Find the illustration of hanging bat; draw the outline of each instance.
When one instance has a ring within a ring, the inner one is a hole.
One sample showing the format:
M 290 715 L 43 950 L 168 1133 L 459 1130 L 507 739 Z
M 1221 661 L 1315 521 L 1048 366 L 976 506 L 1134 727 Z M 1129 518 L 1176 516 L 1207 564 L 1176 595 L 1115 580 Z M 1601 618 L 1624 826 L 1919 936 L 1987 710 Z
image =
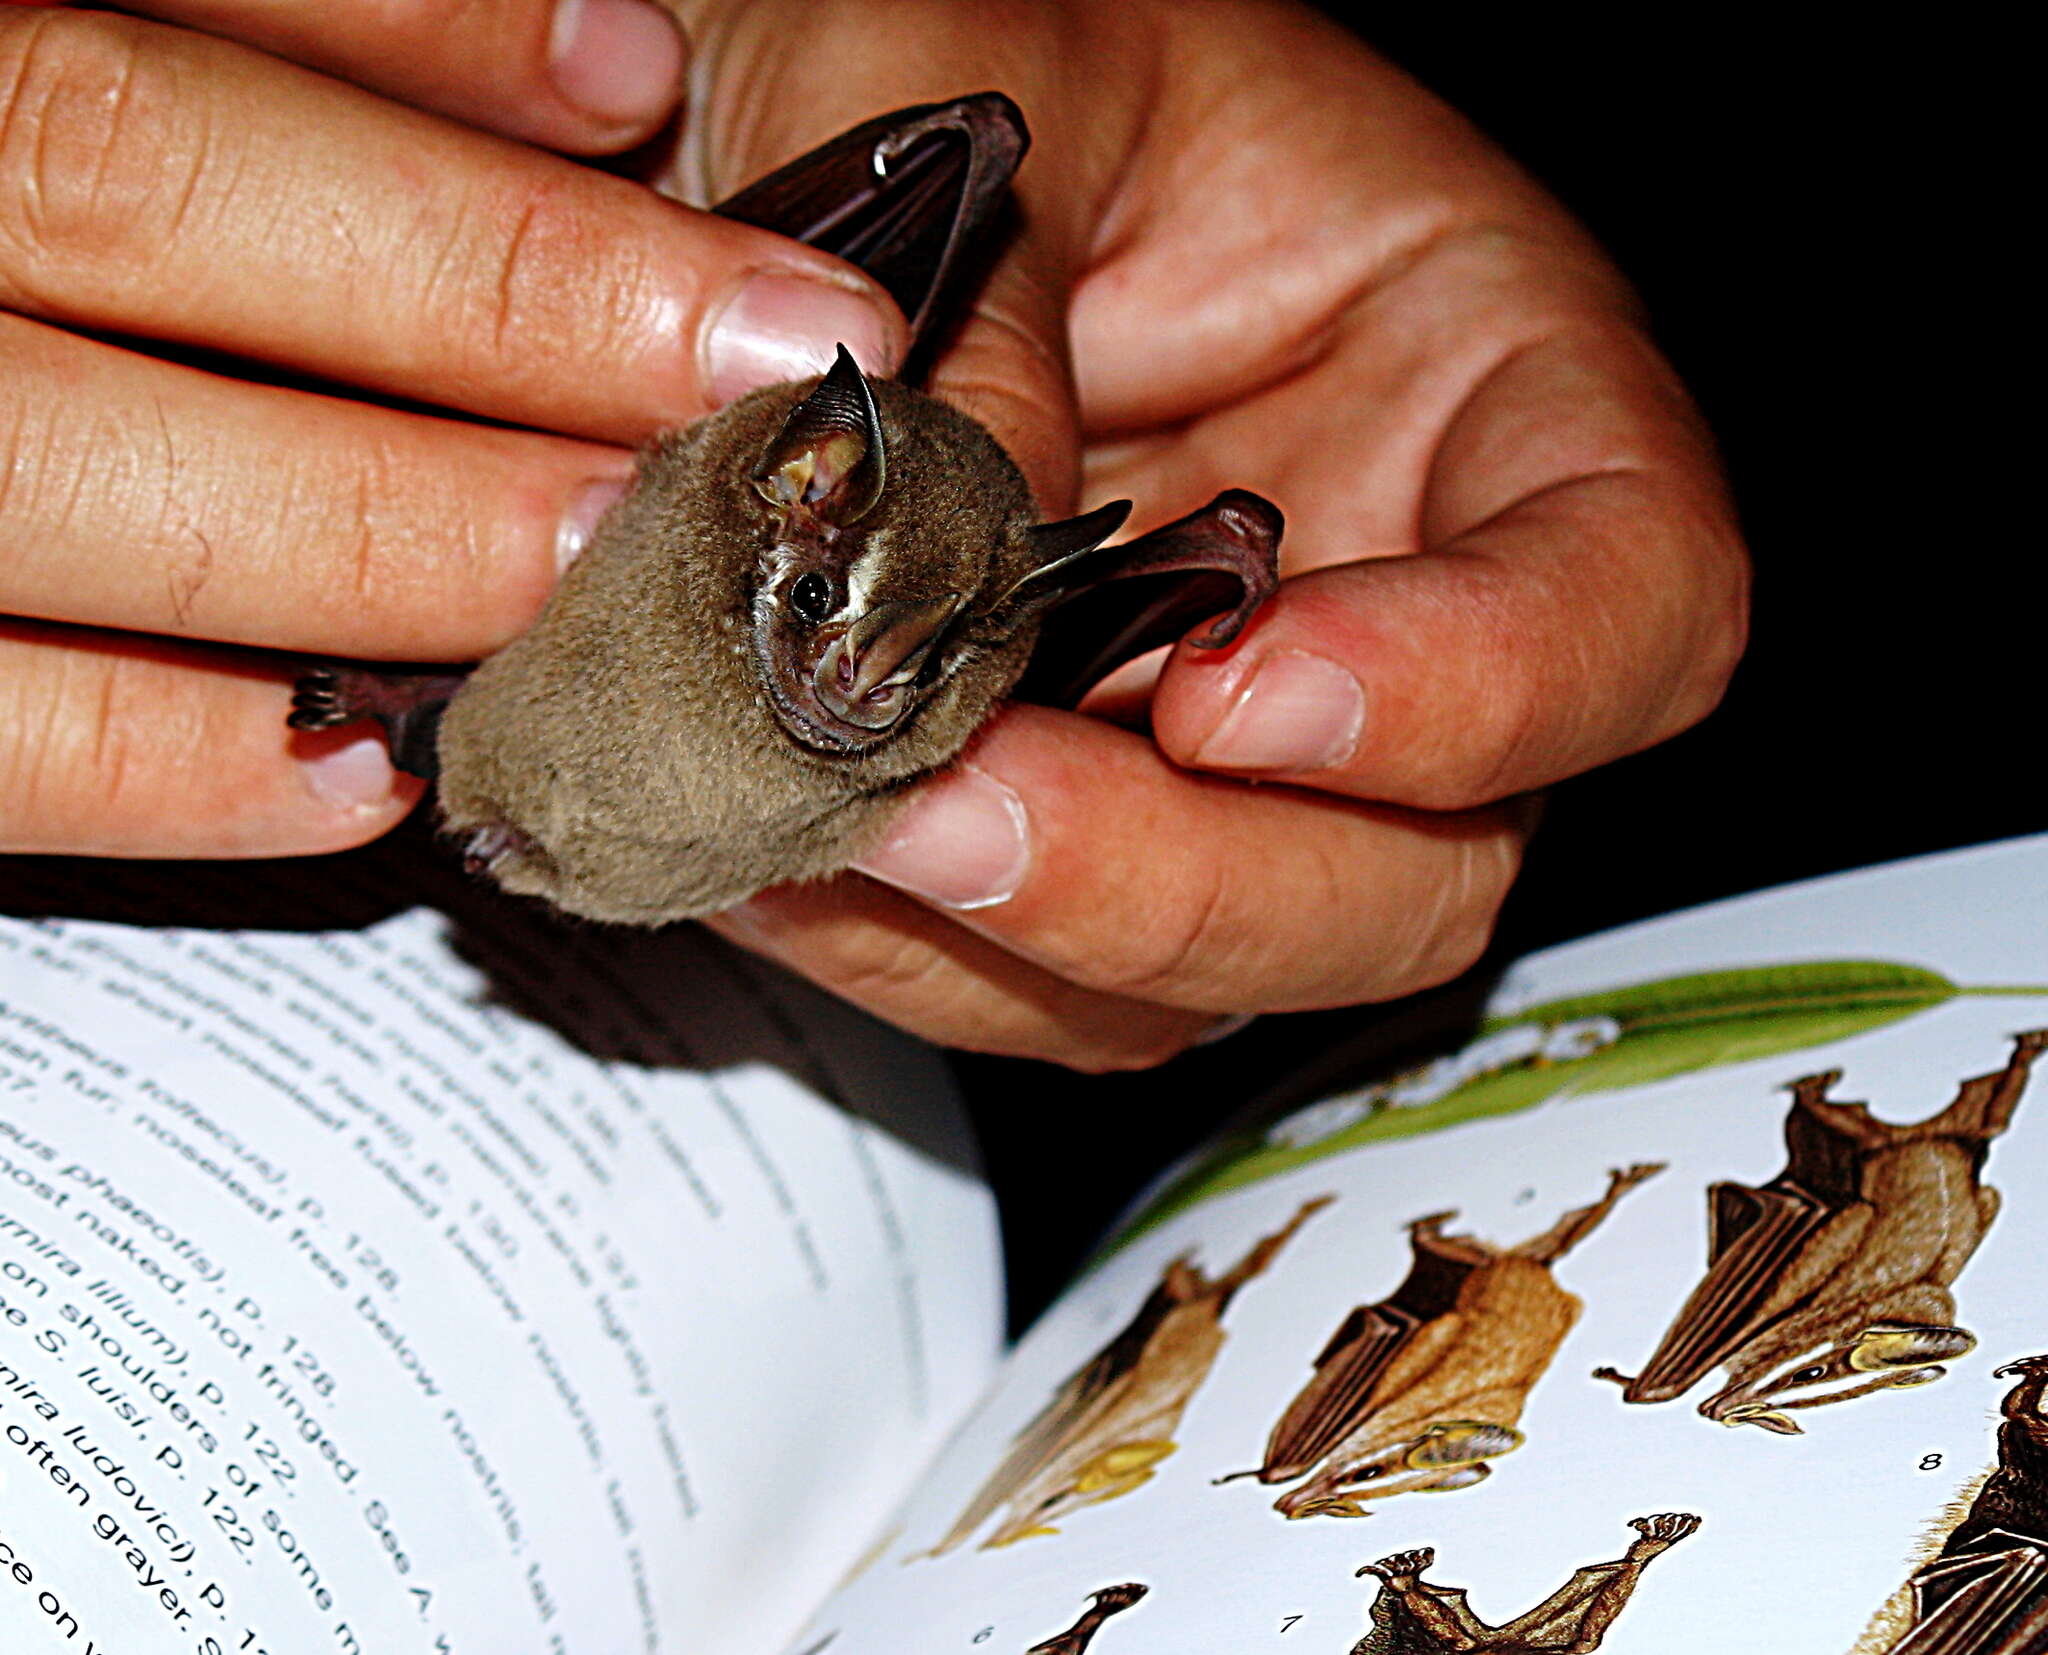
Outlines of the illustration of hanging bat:
M 1315 1475 L 1274 1502 L 1288 1518 L 1366 1516 L 1366 1503 L 1408 1492 L 1449 1490 L 1476 1484 L 1491 1473 L 1487 1462 L 1523 1443 L 1517 1425 L 1531 1388 L 1545 1373 L 1582 1307 L 1580 1299 L 1556 1285 L 1550 1268 L 1597 1228 L 1627 1191 L 1663 1169 L 1652 1163 L 1614 1172 L 1600 1200 L 1565 1214 L 1548 1230 L 1512 1248 L 1442 1232 L 1454 1213 L 1432 1214 L 1409 1226 L 1412 1259 L 1408 1275 L 1391 1297 L 1353 1310 L 1315 1360 L 1314 1373 L 1271 1433 L 1260 1469 L 1233 1475 L 1273 1485 Z
M 1638 1535 L 1622 1558 L 1578 1569 L 1564 1586 L 1530 1611 L 1498 1627 L 1484 1622 L 1469 1608 L 1466 1589 L 1439 1587 L 1420 1578 L 1436 1561 L 1433 1547 L 1401 1552 L 1357 1570 L 1358 1576 L 1375 1575 L 1382 1584 L 1368 1611 L 1372 1630 L 1352 1647 L 1351 1655 L 1560 1655 L 1595 1651 L 1632 1596 L 1648 1563 L 1695 1532 L 1702 1519 L 1690 1513 L 1669 1513 L 1630 1520 Z
M 300 677 L 290 723 L 317 730 L 372 718 L 385 727 L 398 766 L 438 779 L 441 820 L 474 871 L 587 918 L 650 926 L 728 908 L 770 884 L 837 873 L 880 838 L 913 783 L 949 764 L 1006 693 L 1069 707 L 1108 670 L 1221 614 L 1189 642 L 1212 649 L 1232 640 L 1276 586 L 1280 512 L 1259 497 L 1232 489 L 1182 519 L 1110 548 L 1130 501 L 1048 524 L 1012 459 L 974 419 L 908 385 L 867 376 L 844 349 L 824 377 L 762 389 L 656 443 L 530 630 L 474 670 L 322 664 Z M 1011 100 L 987 93 L 874 119 L 783 167 L 714 210 L 839 254 L 873 273 L 912 321 L 912 372 L 927 361 L 989 249 L 1029 138 Z
M 1839 1071 L 1799 1079 L 1785 1125 L 1787 1167 L 1762 1188 L 1724 1181 L 1709 1190 L 1709 1268 L 1640 1374 L 1632 1378 L 1604 1366 L 1594 1376 L 1621 1384 L 1627 1403 L 1660 1403 L 1680 1397 L 1718 1366 L 1728 1382 L 1699 1405 L 1700 1414 L 1729 1426 L 1753 1424 L 1781 1435 L 1802 1432 L 1793 1412 L 1938 1379 L 1947 1371 L 1938 1364 L 1972 1349 L 1976 1338 L 1958 1324 L 1951 1288 L 2000 1210 L 1998 1192 L 1978 1182 L 1992 1140 L 2007 1130 L 2048 1030 L 2020 1033 L 2005 1069 L 1963 1081 L 1954 1101 L 1929 1120 L 1896 1126 L 1871 1117 L 1866 1105 L 1828 1099 Z
M 1878 1615 L 1853 1655 L 2041 1655 L 2048 1650 L 2048 1356 L 2037 1355 L 1998 1368 L 1994 1377 L 2018 1380 L 2004 1399 L 1996 1465 L 1966 1505 L 1959 1501 L 1938 1547 Z
M 1305 1223 L 1335 1198 L 1327 1196 L 1305 1203 L 1284 1228 L 1256 1243 L 1230 1272 L 1212 1279 L 1185 1255 L 1172 1261 L 1132 1321 L 1092 1359 L 1069 1378 L 1044 1410 L 1021 1432 L 1007 1455 L 929 1556 L 940 1556 L 963 1544 L 1000 1510 L 1004 1515 L 981 1549 L 998 1548 L 1032 1536 L 1058 1533 L 1051 1524 L 1081 1508 L 1121 1497 L 1150 1480 L 1158 1463 L 1175 1451 L 1174 1432 L 1187 1405 L 1212 1369 L 1226 1339 L 1221 1320 L 1238 1291 L 1264 1272 Z
M 1149 1593 L 1149 1587 L 1133 1582 L 1109 1587 L 1094 1593 L 1091 1605 L 1069 1630 L 1032 1647 L 1025 1655 L 1086 1655 L 1097 1633 L 1111 1618 L 1133 1607 Z

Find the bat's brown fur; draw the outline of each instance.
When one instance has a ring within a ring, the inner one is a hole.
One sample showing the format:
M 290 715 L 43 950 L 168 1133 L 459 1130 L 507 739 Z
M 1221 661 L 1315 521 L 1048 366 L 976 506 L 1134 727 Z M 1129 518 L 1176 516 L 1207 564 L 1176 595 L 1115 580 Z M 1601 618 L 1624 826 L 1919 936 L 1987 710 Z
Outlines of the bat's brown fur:
M 1318 1360 L 1317 1370 L 1272 1431 L 1259 1479 L 1271 1485 L 1315 1473 L 1274 1503 L 1289 1518 L 1366 1516 L 1365 1501 L 1446 1485 L 1447 1471 L 1471 1481 L 1484 1474 L 1484 1460 L 1518 1444 L 1517 1425 L 1531 1389 L 1545 1373 L 1581 1309 L 1581 1300 L 1556 1284 L 1551 1267 L 1598 1226 L 1626 1192 L 1663 1169 L 1652 1163 L 1614 1172 L 1600 1201 L 1564 1214 L 1547 1232 L 1508 1248 L 1441 1230 L 1451 1214 L 1433 1214 L 1410 1226 L 1414 1260 L 1408 1280 L 1392 1298 L 1355 1311 Z
M 451 831 L 508 830 L 492 873 L 504 887 L 594 919 L 650 925 L 727 908 L 768 884 L 841 870 L 881 833 L 906 784 L 951 760 L 1023 669 L 1036 634 L 1036 610 L 998 610 L 999 600 L 1034 561 L 1024 533 L 1037 520 L 1028 485 L 996 441 L 966 416 L 894 382 L 871 380 L 885 435 L 889 484 L 858 530 L 866 542 L 915 553 L 891 558 L 876 600 L 964 591 L 971 600 L 948 648 L 944 679 L 890 741 L 865 754 L 822 754 L 788 739 L 765 701 L 749 650 L 751 583 L 774 522 L 749 479 L 763 451 L 815 380 L 759 391 L 662 442 L 643 458 L 636 486 L 608 515 L 532 630 L 481 665 L 445 711 L 439 739 L 442 811 Z
M 1875 1119 L 1861 1103 L 1834 1102 L 1826 1093 L 1841 1076 L 1832 1072 L 1797 1080 L 1786 1124 L 1788 1167 L 1767 1186 L 1716 1185 L 1710 1193 L 1716 1236 L 1710 1268 L 1638 1377 L 1603 1368 L 1596 1375 L 1622 1384 L 1629 1402 L 1671 1401 L 1719 1365 L 1728 1382 L 1699 1405 L 1701 1414 L 1726 1424 L 1752 1423 L 1781 1434 L 1799 1433 L 1792 1412 L 1937 1378 L 1946 1370 L 1933 1364 L 1971 1348 L 1973 1336 L 1957 1326 L 1952 1285 L 1996 1218 L 2000 1195 L 1979 1181 L 1990 1143 L 2008 1127 L 2048 1030 L 2020 1034 L 2005 1069 L 1965 1080 L 1948 1106 L 1925 1121 L 1898 1126 Z
M 1122 1496 L 1151 1480 L 1154 1465 L 1174 1451 L 1173 1434 L 1187 1405 L 1210 1371 L 1226 1339 L 1221 1319 L 1239 1289 L 1264 1272 L 1303 1225 L 1334 1198 L 1324 1197 L 1305 1203 L 1282 1229 L 1260 1240 L 1230 1271 L 1214 1279 L 1184 1256 L 1168 1265 L 1158 1286 L 1128 1325 L 1093 1359 L 1070 1377 L 1047 1407 L 1034 1419 L 931 1555 L 947 1553 L 972 1537 L 999 1509 L 1005 1512 L 983 1550 L 1054 1531 L 1049 1524 L 1073 1510 Z

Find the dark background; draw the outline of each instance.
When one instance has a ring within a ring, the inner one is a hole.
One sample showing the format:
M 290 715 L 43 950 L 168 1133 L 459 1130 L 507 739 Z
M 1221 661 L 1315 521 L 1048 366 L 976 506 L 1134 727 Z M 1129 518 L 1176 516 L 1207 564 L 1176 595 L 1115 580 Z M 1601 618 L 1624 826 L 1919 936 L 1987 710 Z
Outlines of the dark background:
M 1559 788 L 1500 927 L 1496 959 L 1664 910 L 1826 872 L 2042 828 L 2041 659 L 2048 636 L 2041 538 L 2022 490 L 2041 425 L 2033 388 L 2040 264 L 2019 247 L 2039 235 L 2041 189 L 1998 128 L 2004 111 L 2040 103 L 2018 80 L 2020 48 L 1955 16 L 1917 16 L 1911 31 L 1882 32 L 1872 13 L 1748 26 L 1725 10 L 1631 21 L 1438 7 L 1377 12 L 1358 31 L 1473 119 L 1593 228 L 1646 299 L 1656 330 L 1719 433 L 1758 570 L 1753 644 L 1722 709 L 1693 733 Z M 1370 1012 L 1277 1018 L 1152 1075 L 1083 1080 L 1030 1065 L 964 1062 L 1010 1231 L 1017 1316 L 1032 1313 L 1143 1179 L 1264 1088 L 1272 1071 L 1351 1039 Z

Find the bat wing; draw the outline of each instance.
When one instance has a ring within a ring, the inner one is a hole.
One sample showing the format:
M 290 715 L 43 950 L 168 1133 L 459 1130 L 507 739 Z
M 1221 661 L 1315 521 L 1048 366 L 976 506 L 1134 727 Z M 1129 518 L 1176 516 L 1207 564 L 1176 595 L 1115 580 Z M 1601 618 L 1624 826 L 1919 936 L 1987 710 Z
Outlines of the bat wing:
M 1915 1575 L 1912 1582 L 1916 1616 L 1912 1630 L 1892 1648 L 1891 1655 L 2041 1655 L 2048 1650 L 2048 1545 L 2030 1538 L 1999 1531 L 1986 1537 L 1981 1548 L 1937 1561 Z
M 1008 185 L 1030 142 L 1018 107 L 1002 93 L 985 92 L 945 103 L 915 106 L 870 120 L 785 165 L 717 205 L 714 212 L 819 247 L 861 267 L 885 287 L 910 321 L 913 343 L 904 378 L 921 373 L 945 324 L 980 273 L 1006 201 Z
M 1311 1470 L 1347 1438 L 1377 1405 L 1379 1381 L 1420 1327 L 1453 1309 L 1464 1281 L 1483 1256 L 1468 1254 L 1458 1240 L 1418 1229 L 1409 1275 L 1389 1299 L 1353 1309 L 1314 1361 L 1315 1375 L 1295 1398 L 1271 1434 L 1258 1478 L 1267 1483 L 1289 1481 Z
M 1284 524 L 1279 510 L 1261 496 L 1230 489 L 1199 510 L 1126 543 L 1099 547 L 1041 572 L 1058 607 L 1047 619 L 1028 669 L 1014 692 L 1019 699 L 1060 707 L 1073 707 L 1089 688 L 1115 668 L 1155 648 L 1178 640 L 1194 622 L 1226 612 L 1190 643 L 1216 649 L 1232 641 L 1278 586 L 1278 549 Z
M 1716 1184 L 1709 1190 L 1710 1216 L 1709 1267 L 1640 1374 L 1625 1389 L 1629 1401 L 1669 1400 L 1689 1390 L 1753 1332 L 1760 1310 L 1783 1272 L 1807 1240 L 1837 1210 L 1793 1182 L 1781 1179 L 1760 1188 L 1729 1182 Z

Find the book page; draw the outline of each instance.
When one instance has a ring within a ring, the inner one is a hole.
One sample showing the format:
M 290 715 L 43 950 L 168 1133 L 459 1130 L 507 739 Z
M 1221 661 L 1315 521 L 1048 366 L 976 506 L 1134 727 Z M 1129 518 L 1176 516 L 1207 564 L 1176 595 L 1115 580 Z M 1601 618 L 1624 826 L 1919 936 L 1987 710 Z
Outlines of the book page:
M 909 1480 L 986 1382 L 1000 1345 L 1001 1285 L 993 1210 L 936 1058 L 689 929 L 653 935 L 543 924 L 486 897 L 461 914 L 406 906 L 352 929 L 145 928 L 58 916 L 0 920 L 0 1650 L 186 1655 L 440 1652 L 757 1655 L 780 1646 L 861 1552 Z M 193 872 L 229 887 L 246 873 Z
M 1420 1655 L 1598 1649 L 1616 1655 L 2020 1655 L 2048 1629 L 2048 1333 L 2039 1273 L 2048 1236 L 2048 838 L 1831 879 L 1697 911 L 1553 950 L 1512 970 L 1463 1048 L 1311 1103 L 1185 1167 L 1017 1349 L 996 1390 L 903 1509 L 888 1553 L 828 1604 L 794 1648 L 840 1655 Z

